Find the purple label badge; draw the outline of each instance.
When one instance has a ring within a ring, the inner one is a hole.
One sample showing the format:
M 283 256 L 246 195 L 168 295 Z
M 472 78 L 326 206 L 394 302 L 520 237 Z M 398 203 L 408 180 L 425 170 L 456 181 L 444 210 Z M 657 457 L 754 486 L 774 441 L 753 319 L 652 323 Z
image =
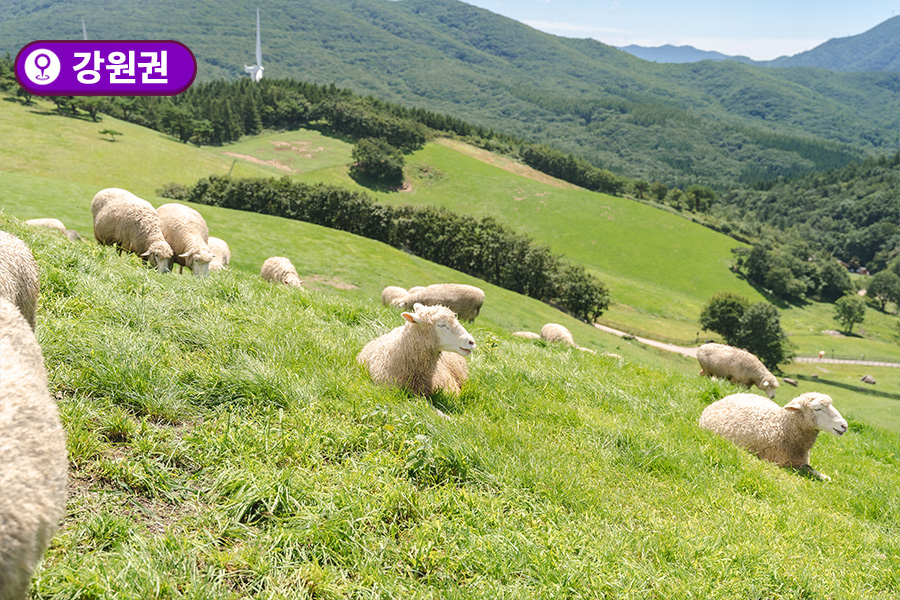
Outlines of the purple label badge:
M 15 71 L 19 84 L 31 94 L 42 96 L 70 95 L 75 96 L 138 96 L 142 95 L 169 96 L 180 94 L 192 84 L 197 72 L 196 58 L 186 46 L 177 41 L 137 41 L 133 40 L 115 41 L 45 41 L 31 42 L 18 53 L 15 64 Z

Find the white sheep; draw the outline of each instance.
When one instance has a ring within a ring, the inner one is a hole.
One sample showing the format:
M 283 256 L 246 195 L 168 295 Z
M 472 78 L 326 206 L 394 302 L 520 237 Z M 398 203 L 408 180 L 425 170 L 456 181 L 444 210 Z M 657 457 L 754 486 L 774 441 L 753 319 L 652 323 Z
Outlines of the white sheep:
M 263 280 L 279 283 L 298 288 L 302 288 L 303 281 L 300 278 L 292 262 L 287 257 L 269 257 L 263 264 L 261 268 L 261 276 Z
M 194 209 L 185 205 L 176 203 L 170 203 L 159 206 L 157 210 L 163 235 L 173 250 L 175 263 L 181 266 L 179 271 L 183 272 L 185 266 L 191 269 L 194 276 L 203 277 L 207 276 L 209 271 L 209 264 L 214 260 L 214 254 L 208 245 L 209 235 L 208 226 L 200 213 Z
M 358 361 L 366 366 L 372 379 L 377 383 L 401 387 L 414 394 L 430 395 L 440 390 L 458 396 L 462 384 L 468 377 L 467 363 L 464 357 L 469 356 L 476 347 L 475 340 L 458 321 L 454 312 L 447 307 L 416 304 L 413 312 L 401 313 L 407 323 L 367 343 L 357 357 Z
M 24 221 L 26 225 L 54 229 L 64 233 L 66 232 L 66 227 L 61 220 L 54 218 L 36 218 Z
M 215 256 L 209 264 L 209 271 L 223 270 L 227 268 L 231 259 L 231 251 L 226 241 L 216 237 L 210 236 L 208 239 L 208 246 Z
M 168 272 L 172 263 L 173 251 L 162 232 L 159 215 L 150 203 L 123 189 L 117 188 L 107 188 L 97 193 L 92 201 L 92 208 L 94 236 L 100 244 L 117 246 L 121 250 L 135 253 L 157 268 L 159 272 Z
M 810 465 L 810 452 L 821 430 L 839 436 L 848 430 L 848 424 L 833 406 L 831 397 L 824 394 L 812 392 L 799 395 L 782 408 L 771 400 L 759 395 L 747 393 L 733 394 L 711 404 L 703 411 L 699 420 L 699 426 L 735 443 L 760 458 L 784 467 L 791 467 L 805 471 L 820 479 L 829 480 L 827 476 L 817 472 Z
M 67 456 L 65 436 L 55 402 L 49 393 L 43 357 L 32 331 L 16 306 L 0 297 L 0 599 L 26 600 L 32 574 L 64 515 L 66 502 Z
M 555 323 L 546 323 L 541 330 L 540 337 L 549 343 L 562 343 L 574 347 L 578 347 L 570 331 L 563 325 Z
M 390 306 L 395 305 L 395 302 L 405 299 L 409 292 L 404 288 L 397 286 L 386 286 L 382 292 L 382 304 L 385 306 Z
M 532 340 L 542 339 L 540 335 L 536 333 L 532 332 L 524 331 L 517 331 L 511 335 L 518 337 L 525 339 Z
M 702 370 L 701 375 L 724 378 L 734 383 L 744 384 L 748 389 L 754 384 L 771 398 L 775 396 L 779 383 L 777 379 L 762 363 L 756 356 L 745 350 L 717 343 L 707 343 L 697 349 L 697 358 Z
M 426 306 L 437 305 L 445 306 L 456 312 L 460 320 L 473 321 L 479 313 L 484 301 L 485 296 L 484 291 L 475 286 L 463 284 L 435 284 L 422 288 L 412 288 L 404 298 L 393 302 L 394 306 L 401 308 L 409 308 L 418 303 Z
M 6 232 L 0 231 L 0 298 L 5 298 L 15 305 L 32 328 L 36 326 L 36 313 L 39 290 L 39 270 L 33 255 L 27 245 L 15 236 Z

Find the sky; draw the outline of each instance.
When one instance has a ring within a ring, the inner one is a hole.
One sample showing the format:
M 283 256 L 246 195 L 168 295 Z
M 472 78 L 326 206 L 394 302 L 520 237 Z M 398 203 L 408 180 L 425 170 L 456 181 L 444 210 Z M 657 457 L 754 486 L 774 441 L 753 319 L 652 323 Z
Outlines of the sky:
M 544 32 L 566 37 L 591 38 L 616 47 L 632 44 L 643 46 L 689 45 L 702 50 L 716 51 L 729 55 L 743 55 L 755 60 L 768 60 L 783 56 L 791 56 L 813 48 L 830 39 L 858 35 L 900 13 L 900 0 L 684 0 L 462 0 L 468 3 L 514 19 Z

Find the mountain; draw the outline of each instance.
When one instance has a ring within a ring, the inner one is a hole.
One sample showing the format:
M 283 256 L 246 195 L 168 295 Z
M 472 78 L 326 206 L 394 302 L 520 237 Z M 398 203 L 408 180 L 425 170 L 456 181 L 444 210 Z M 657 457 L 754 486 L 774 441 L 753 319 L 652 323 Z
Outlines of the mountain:
M 657 47 L 647 47 L 636 45 L 630 45 L 618 48 L 619 49 L 644 60 L 659 63 L 673 63 L 677 64 L 698 62 L 706 60 L 718 61 L 727 60 L 736 60 L 740 62 L 753 63 L 752 59 L 742 56 L 730 56 L 714 51 L 701 50 L 689 45 L 675 46 L 668 44 Z
M 529 140 L 550 144 L 620 174 L 684 186 L 697 183 L 719 187 L 843 165 L 870 153 L 894 153 L 900 146 L 900 74 L 829 73 L 806 69 L 765 69 L 730 61 L 675 65 L 650 63 L 594 40 L 560 38 L 457 0 L 273 0 L 261 11 L 263 56 L 266 78 L 287 77 L 343 87 L 390 101 L 444 113 Z M 84 16 L 89 36 L 96 39 L 176 39 L 191 48 L 199 63 L 198 81 L 243 77 L 243 66 L 254 60 L 255 11 L 234 0 L 207 0 L 110 3 L 106 0 L 0 0 L 0 52 L 14 53 L 34 39 L 79 39 Z
M 843 72 L 888 71 L 900 71 L 900 16 L 895 16 L 862 34 L 830 40 L 808 51 L 789 57 L 783 57 L 761 64 L 778 67 L 813 67 Z

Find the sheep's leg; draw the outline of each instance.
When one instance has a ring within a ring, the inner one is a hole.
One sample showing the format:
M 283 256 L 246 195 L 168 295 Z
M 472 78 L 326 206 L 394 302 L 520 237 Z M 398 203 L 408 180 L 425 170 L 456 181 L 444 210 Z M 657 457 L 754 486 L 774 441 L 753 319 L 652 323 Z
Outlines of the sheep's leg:
M 797 470 L 806 475 L 819 480 L 824 481 L 831 481 L 830 477 L 813 469 L 810 464 L 805 464 L 800 467 Z

